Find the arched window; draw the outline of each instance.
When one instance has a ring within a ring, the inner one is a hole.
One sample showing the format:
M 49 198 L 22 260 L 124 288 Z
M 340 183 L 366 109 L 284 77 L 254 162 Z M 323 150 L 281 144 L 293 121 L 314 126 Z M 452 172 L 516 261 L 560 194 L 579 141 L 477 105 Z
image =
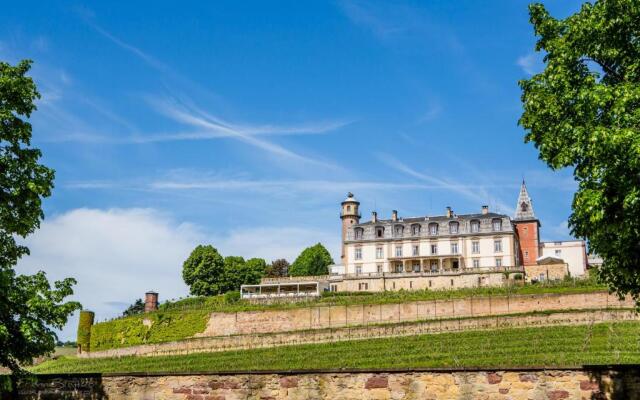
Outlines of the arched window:
M 379 238 L 383 238 L 384 236 L 384 227 L 379 226 L 377 227 L 376 228 L 376 237 Z
M 459 230 L 459 223 L 457 222 L 450 222 L 449 225 L 449 233 L 452 234 L 458 234 Z
M 521 205 L 521 211 L 526 212 L 527 212 L 528 208 L 528 206 L 526 202 L 522 202 Z
M 493 231 L 501 231 L 502 229 L 502 220 L 497 218 L 492 220 L 492 227 Z
M 432 235 L 437 235 L 438 233 L 438 224 L 436 223 L 433 223 L 429 224 L 429 234 Z
M 478 220 L 472 220 L 470 223 L 471 233 L 478 233 L 480 230 L 480 221 Z
M 355 235 L 355 239 L 358 240 L 362 239 L 363 237 L 364 229 L 362 228 L 355 228 L 354 231 Z
M 411 232 L 413 236 L 418 236 L 420 233 L 421 228 L 420 224 L 413 224 L 411 227 Z
M 403 234 L 404 227 L 401 225 L 396 225 L 394 228 L 394 232 L 396 237 L 401 237 Z

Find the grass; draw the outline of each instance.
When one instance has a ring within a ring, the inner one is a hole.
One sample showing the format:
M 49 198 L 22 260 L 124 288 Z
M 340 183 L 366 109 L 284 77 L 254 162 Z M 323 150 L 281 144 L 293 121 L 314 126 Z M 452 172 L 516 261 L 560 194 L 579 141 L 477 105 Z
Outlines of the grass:
M 325 292 L 320 298 L 302 302 L 278 302 L 270 304 L 259 304 L 243 300 L 231 302 L 225 300 L 224 296 L 194 297 L 163 303 L 160 307 L 160 311 L 172 311 L 205 310 L 211 312 L 234 312 L 301 308 L 313 306 L 348 305 L 375 304 L 390 304 L 416 301 L 443 300 L 476 296 L 498 296 L 532 294 L 559 293 L 580 293 L 607 290 L 606 286 L 599 284 L 593 279 L 578 280 L 568 279 L 564 281 L 517 285 L 501 287 L 465 288 L 453 290 L 430 290 L 371 292 Z
M 475 331 L 319 344 L 312 344 L 248 350 L 173 356 L 105 358 L 101 359 L 80 359 L 73 357 L 62 357 L 31 368 L 34 373 L 107 372 L 115 373 L 134 372 L 179 372 L 277 370 L 304 369 L 379 368 L 497 367 L 572 367 L 588 364 L 625 364 L 640 363 L 640 322 L 617 322 L 580 326 L 566 326 L 500 329 L 491 331 Z

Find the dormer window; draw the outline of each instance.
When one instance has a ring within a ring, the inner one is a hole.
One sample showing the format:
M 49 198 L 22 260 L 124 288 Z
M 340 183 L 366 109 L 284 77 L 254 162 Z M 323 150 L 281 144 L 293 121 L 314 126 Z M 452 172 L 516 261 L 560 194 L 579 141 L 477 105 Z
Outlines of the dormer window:
M 476 220 L 472 220 L 470 224 L 471 232 L 472 233 L 478 233 L 480 230 L 480 221 Z
M 434 223 L 430 224 L 429 225 L 429 234 L 432 235 L 437 235 L 438 233 L 438 224 Z
M 449 225 L 449 233 L 452 234 L 458 234 L 459 230 L 459 223 L 457 222 L 450 222 Z
M 420 233 L 421 226 L 418 224 L 414 224 L 413 226 L 412 224 L 411 231 L 413 236 L 418 236 Z
M 361 228 L 356 228 L 354 231 L 356 241 L 357 240 L 361 240 L 363 238 L 363 234 L 364 230 Z
M 501 231 L 502 229 L 502 220 L 500 219 L 493 219 L 492 222 L 492 227 L 493 231 Z
M 528 208 L 528 206 L 526 202 L 522 202 L 521 205 L 521 211 L 523 212 L 527 212 Z
M 395 234 L 397 237 L 401 237 L 403 234 L 403 228 L 405 228 L 401 225 L 396 225 L 394 229 L 395 229 Z
M 384 227 L 376 227 L 376 237 L 379 238 L 383 238 L 384 236 Z

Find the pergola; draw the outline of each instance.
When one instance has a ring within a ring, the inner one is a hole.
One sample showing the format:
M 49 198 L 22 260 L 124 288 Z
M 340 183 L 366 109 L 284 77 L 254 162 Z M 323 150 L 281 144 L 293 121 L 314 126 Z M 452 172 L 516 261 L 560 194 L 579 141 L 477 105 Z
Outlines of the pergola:
M 268 283 L 253 285 L 241 285 L 241 297 L 246 299 L 257 298 L 292 297 L 307 297 L 320 296 L 321 292 L 321 286 L 319 282 L 309 281 L 305 281 L 301 282 Z

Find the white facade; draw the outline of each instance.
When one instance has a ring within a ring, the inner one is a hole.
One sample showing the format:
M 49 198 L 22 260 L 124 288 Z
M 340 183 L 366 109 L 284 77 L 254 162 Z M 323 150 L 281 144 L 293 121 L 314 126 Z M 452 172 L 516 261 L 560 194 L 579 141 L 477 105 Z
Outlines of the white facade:
M 453 271 L 483 270 L 503 267 L 507 268 L 516 267 L 515 249 L 516 247 L 515 234 L 509 217 L 501 214 L 490 213 L 485 209 L 483 213 L 458 216 L 449 211 L 447 215 L 440 216 L 398 219 L 396 213 L 390 220 L 373 220 L 369 222 L 357 224 L 348 228 L 345 243 L 348 262 L 345 266 L 345 274 L 354 274 Z
M 587 266 L 587 255 L 585 242 L 581 240 L 574 240 L 570 241 L 541 242 L 541 256 L 545 257 L 549 256 L 561 259 L 568 264 L 569 272 L 570 276 L 575 277 L 580 277 L 585 275 Z

